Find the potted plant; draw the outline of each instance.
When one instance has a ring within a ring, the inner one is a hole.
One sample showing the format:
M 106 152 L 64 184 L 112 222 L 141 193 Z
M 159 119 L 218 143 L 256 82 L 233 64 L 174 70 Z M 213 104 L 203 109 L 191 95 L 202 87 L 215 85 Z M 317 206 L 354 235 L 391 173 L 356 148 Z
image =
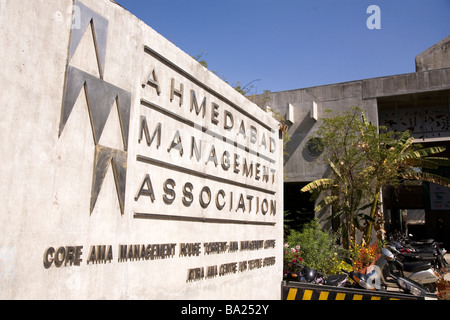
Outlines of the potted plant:
M 450 281 L 443 278 L 440 279 L 440 280 L 436 282 L 437 287 L 438 291 L 437 296 L 438 300 L 450 300 Z

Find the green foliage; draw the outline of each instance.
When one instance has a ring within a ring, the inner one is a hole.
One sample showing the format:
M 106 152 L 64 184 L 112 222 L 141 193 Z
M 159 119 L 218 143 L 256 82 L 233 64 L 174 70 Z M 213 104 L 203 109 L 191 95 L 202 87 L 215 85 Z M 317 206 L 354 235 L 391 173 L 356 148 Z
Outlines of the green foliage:
M 203 66 L 206 68 L 208 68 L 208 64 L 205 59 L 202 59 L 204 55 L 207 55 L 207 53 L 202 51 L 201 53 L 195 56 L 192 56 L 192 58 L 193 58 Z
M 336 237 L 333 233 L 323 230 L 317 219 L 313 219 L 310 223 L 306 224 L 301 232 L 293 230 L 291 232 L 287 239 L 287 244 L 292 248 L 298 248 L 298 254 L 295 256 L 303 258 L 301 264 L 317 270 L 321 270 L 324 274 L 333 274 L 337 271 L 337 265 L 341 264 L 342 258 L 348 252 L 336 245 Z
M 354 107 L 341 114 L 324 118 L 322 124 L 316 132 L 317 138 L 321 140 L 324 149 L 321 159 L 330 166 L 330 176 L 326 179 L 321 179 L 313 182 L 303 188 L 301 192 L 310 192 L 321 196 L 322 200 L 317 203 L 316 211 L 332 206 L 332 220 L 339 218 L 343 242 L 346 248 L 355 240 L 356 229 L 361 231 L 365 234 L 362 244 L 369 244 L 372 227 L 374 225 L 380 240 L 383 234 L 383 216 L 379 211 L 380 189 L 386 186 L 399 187 L 409 180 L 418 180 L 431 182 L 450 187 L 450 180 L 430 173 L 424 173 L 419 169 L 424 168 L 435 169 L 442 165 L 449 165 L 450 161 L 446 158 L 430 157 L 446 150 L 442 147 L 423 148 L 414 143 L 414 138 L 410 136 L 410 132 L 389 132 L 370 123 L 361 108 Z M 370 207 L 370 215 L 363 212 Z

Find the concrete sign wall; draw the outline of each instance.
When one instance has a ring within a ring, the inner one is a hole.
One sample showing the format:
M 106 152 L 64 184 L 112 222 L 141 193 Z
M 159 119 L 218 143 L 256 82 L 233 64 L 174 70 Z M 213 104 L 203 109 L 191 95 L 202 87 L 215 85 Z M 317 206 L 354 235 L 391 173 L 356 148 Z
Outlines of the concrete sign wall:
M 0 299 L 279 299 L 281 294 L 283 229 L 282 144 L 279 138 L 277 121 L 131 14 L 112 1 L 85 0 L 15 1 L 1 0 L 0 5 L 0 85 L 1 174 L 0 251 Z

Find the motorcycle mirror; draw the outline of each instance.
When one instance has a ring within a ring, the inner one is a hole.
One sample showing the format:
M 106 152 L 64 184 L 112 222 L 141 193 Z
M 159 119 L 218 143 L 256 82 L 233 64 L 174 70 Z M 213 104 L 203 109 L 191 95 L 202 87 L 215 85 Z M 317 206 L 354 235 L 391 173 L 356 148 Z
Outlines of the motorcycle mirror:
M 388 260 L 394 260 L 395 258 L 391 251 L 387 250 L 389 249 L 383 248 L 382 249 L 382 253 L 386 258 Z
M 352 265 L 353 265 L 353 260 L 350 258 L 346 257 L 345 259 L 344 257 L 344 260 L 347 264 Z
M 400 253 L 397 248 L 398 247 L 390 246 L 388 245 L 387 247 L 389 251 L 390 251 L 394 253 Z

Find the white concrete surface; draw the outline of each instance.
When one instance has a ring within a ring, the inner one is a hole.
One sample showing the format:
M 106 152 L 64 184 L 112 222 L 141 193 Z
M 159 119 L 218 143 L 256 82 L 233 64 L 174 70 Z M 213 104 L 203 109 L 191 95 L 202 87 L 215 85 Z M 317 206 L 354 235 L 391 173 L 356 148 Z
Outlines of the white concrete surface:
M 279 299 L 282 276 L 283 196 L 282 144 L 278 137 L 278 122 L 141 21 L 110 0 L 77 0 L 74 7 L 72 0 L 24 1 L 1 0 L 0 5 L 0 83 L 2 90 L 0 97 L 0 178 L 0 299 Z M 65 83 L 75 85 L 80 78 L 69 77 L 69 69 L 89 80 L 80 90 L 64 128 L 60 130 L 69 89 L 64 92 Z M 125 108 L 127 99 L 113 99 L 111 111 L 104 119 L 100 117 L 111 107 L 104 102 L 112 90 L 130 95 L 129 109 Z M 102 163 L 108 170 L 98 191 L 98 199 L 90 208 L 95 182 L 94 173 L 99 173 Z M 154 141 L 149 146 L 142 130 L 143 118 Z M 175 90 L 183 89 L 183 103 L 176 92 L 171 98 L 172 78 Z M 126 184 L 119 183 L 120 177 L 126 171 Z M 125 186 L 123 212 L 120 195 Z M 99 155 L 110 155 L 103 163 Z M 75 51 L 69 60 L 71 44 Z M 106 147 L 106 153 L 99 153 L 100 147 Z M 73 42 L 77 36 L 82 36 L 79 42 Z M 144 246 L 143 254 L 135 253 Z

